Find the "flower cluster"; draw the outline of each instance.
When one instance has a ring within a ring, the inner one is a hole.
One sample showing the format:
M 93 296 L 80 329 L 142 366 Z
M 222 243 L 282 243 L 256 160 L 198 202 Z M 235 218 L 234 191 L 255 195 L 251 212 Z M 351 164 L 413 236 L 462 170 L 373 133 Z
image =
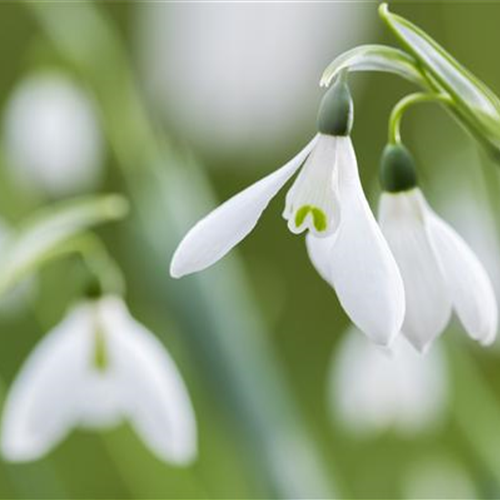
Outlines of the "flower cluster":
M 424 352 L 448 324 L 452 310 L 456 312 L 468 335 L 486 345 L 494 340 L 497 328 L 497 304 L 491 283 L 482 265 L 461 237 L 430 208 L 418 186 L 415 161 L 399 137 L 387 146 L 382 157 L 380 177 L 383 191 L 379 208 L 379 224 L 375 219 L 363 191 L 350 135 L 353 122 L 353 105 L 346 79 L 346 72 L 342 72 L 323 97 L 318 116 L 318 133 L 301 152 L 284 166 L 228 200 L 194 226 L 180 243 L 171 262 L 171 276 L 178 277 L 202 270 L 215 263 L 252 231 L 270 201 L 295 173 L 299 172 L 287 195 L 283 215 L 293 233 L 307 232 L 306 241 L 309 256 L 316 270 L 334 289 L 342 306 L 354 324 L 378 345 L 389 346 L 400 333 L 418 350 Z

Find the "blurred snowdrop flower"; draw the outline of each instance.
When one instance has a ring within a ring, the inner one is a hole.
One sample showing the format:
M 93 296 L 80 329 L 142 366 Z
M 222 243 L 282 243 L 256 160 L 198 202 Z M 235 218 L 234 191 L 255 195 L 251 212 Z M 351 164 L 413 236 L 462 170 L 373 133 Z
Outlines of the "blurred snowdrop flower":
M 177 368 L 161 343 L 143 326 L 132 318 L 123 301 L 115 296 L 105 296 L 97 300 L 82 302 L 69 311 L 67 317 L 44 338 L 29 357 L 8 394 L 3 417 L 1 437 L 1 450 L 6 459 L 12 461 L 27 461 L 39 459 L 61 441 L 73 427 L 94 428 L 107 428 L 119 424 L 122 419 L 128 420 L 147 447 L 160 459 L 180 465 L 189 463 L 195 458 L 197 451 L 195 418 L 188 394 Z
M 446 363 L 443 351 L 438 347 L 424 357 L 420 356 L 403 337 L 398 336 L 392 345 L 390 351 L 379 348 L 367 341 L 355 328 L 350 328 L 332 358 L 329 372 L 328 389 L 329 406 L 333 417 L 338 417 L 346 428 L 359 435 L 371 435 L 390 429 L 409 437 L 439 422 L 447 405 L 448 385 Z
M 431 209 L 416 183 L 413 160 L 409 152 L 401 145 L 387 147 L 383 161 L 385 178 L 383 182 L 385 191 L 381 196 L 379 208 L 379 223 L 397 262 L 403 279 L 406 299 L 406 312 L 402 332 L 417 350 L 424 352 L 446 327 L 454 310 L 469 336 L 485 345 L 492 343 L 496 336 L 498 317 L 497 302 L 491 282 L 481 263 L 463 239 Z M 406 179 L 403 186 L 391 185 L 391 178 Z
M 318 118 L 318 133 L 304 149 L 284 166 L 231 198 L 195 225 L 180 243 L 171 262 L 171 275 L 176 278 L 205 269 L 219 260 L 252 231 L 268 204 L 290 178 L 300 169 L 299 174 L 288 193 L 283 215 L 293 233 L 309 232 L 307 242 L 310 258 L 321 275 L 335 290 L 343 307 L 354 323 L 377 344 L 388 345 L 400 330 L 404 314 L 404 291 L 399 271 L 366 200 L 359 178 L 357 163 L 350 136 L 353 116 L 352 102 L 347 85 L 343 80 L 339 80 L 328 90 L 323 99 Z
M 314 119 L 310 112 L 317 98 L 317 76 L 331 56 L 332 47 L 339 53 L 353 44 L 364 41 L 373 21 L 370 10 L 356 4 L 328 3 L 216 2 L 138 3 L 138 48 L 146 85 L 156 106 L 183 137 L 189 137 L 191 144 L 217 156 L 242 154 L 242 150 L 251 150 L 254 157 L 260 153 L 264 158 L 283 138 L 292 137 L 304 128 L 304 116 Z
M 103 146 L 96 111 L 93 103 L 89 96 L 69 78 L 59 73 L 46 71 L 32 75 L 21 82 L 15 90 L 7 105 L 4 116 L 4 143 L 8 166 L 12 169 L 17 180 L 29 189 L 37 189 L 56 197 L 76 194 L 96 187 L 101 177 L 103 162 Z

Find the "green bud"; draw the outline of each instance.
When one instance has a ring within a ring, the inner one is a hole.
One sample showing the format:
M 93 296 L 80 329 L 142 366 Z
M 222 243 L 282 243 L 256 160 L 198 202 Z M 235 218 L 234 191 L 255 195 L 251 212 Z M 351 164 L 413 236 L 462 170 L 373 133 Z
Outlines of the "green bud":
M 388 144 L 383 151 L 380 167 L 380 182 L 383 190 L 392 193 L 410 190 L 417 186 L 417 179 L 415 162 L 413 157 L 407 148 L 401 144 Z
M 322 99 L 319 110 L 317 124 L 319 133 L 335 136 L 348 136 L 351 132 L 353 121 L 353 103 L 347 83 L 342 79 L 338 79 L 328 90 Z

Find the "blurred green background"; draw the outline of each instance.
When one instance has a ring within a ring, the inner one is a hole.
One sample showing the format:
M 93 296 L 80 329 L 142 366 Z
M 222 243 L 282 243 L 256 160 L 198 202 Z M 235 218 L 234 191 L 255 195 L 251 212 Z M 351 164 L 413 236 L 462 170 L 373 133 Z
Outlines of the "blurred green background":
M 232 254 L 206 272 L 176 282 L 167 275 L 173 249 L 192 224 L 221 201 L 283 164 L 314 135 L 317 106 L 322 93 L 317 84 L 324 68 L 336 55 L 360 43 L 395 43 L 377 16 L 377 2 L 291 3 L 76 2 L 0 3 L 0 103 L 5 112 L 19 84 L 41 71 L 56 70 L 77 84 L 94 101 L 103 147 L 101 179 L 83 192 L 122 192 L 132 201 L 131 217 L 98 230 L 127 279 L 127 301 L 133 314 L 162 340 L 172 354 L 188 385 L 199 428 L 199 458 L 193 466 L 179 469 L 160 462 L 150 454 L 126 424 L 105 434 L 76 431 L 42 461 L 21 465 L 0 461 L 0 494 L 2 498 L 412 498 L 497 498 L 500 494 L 500 351 L 496 345 L 486 350 L 469 340 L 454 322 L 438 342 L 443 348 L 446 393 L 438 421 L 408 435 L 388 425 L 373 432 L 355 432 L 331 404 L 330 369 L 337 362 L 349 323 L 333 292 L 318 276 L 307 259 L 303 238 L 289 233 L 281 217 L 285 191 L 272 202 L 255 231 Z M 403 122 L 403 137 L 418 159 L 423 187 L 432 205 L 450 220 L 482 258 L 498 290 L 500 286 L 498 243 L 500 189 L 497 169 L 458 125 L 438 107 L 427 105 L 411 111 Z M 392 2 L 392 9 L 420 25 L 490 87 L 500 92 L 500 66 L 498 62 L 500 3 L 444 2 Z M 69 258 L 44 267 L 30 296 L 19 308 L 6 307 L 1 319 L 3 340 L 0 352 L 1 395 L 5 393 L 22 363 L 44 333 L 59 321 L 80 290 L 78 259 Z M 378 160 L 386 140 L 388 114 L 395 103 L 413 88 L 391 75 L 367 73 L 351 75 L 356 114 L 353 136 L 365 190 L 376 212 Z M 10 161 L 5 132 L 1 140 L 0 209 L 2 218 L 14 227 L 24 217 L 62 196 L 18 181 Z M 375 394 L 387 388 L 374 385 Z

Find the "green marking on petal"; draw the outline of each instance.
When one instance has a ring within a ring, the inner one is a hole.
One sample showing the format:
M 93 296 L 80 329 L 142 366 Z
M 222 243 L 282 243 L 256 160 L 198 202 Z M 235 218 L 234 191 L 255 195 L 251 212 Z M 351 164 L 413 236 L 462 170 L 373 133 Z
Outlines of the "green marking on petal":
M 325 231 L 327 228 L 327 219 L 325 213 L 321 210 L 316 207 L 312 208 L 313 219 L 313 223 L 317 231 L 320 232 Z
M 295 216 L 295 223 L 296 227 L 300 227 L 303 223 L 306 217 L 311 210 L 312 207 L 308 205 L 305 205 L 298 209 Z
M 304 205 L 297 210 L 295 217 L 295 223 L 296 227 L 300 227 L 304 222 L 308 214 L 310 213 L 312 214 L 313 222 L 314 226 L 318 232 L 324 232 L 327 228 L 327 218 L 325 213 L 320 209 L 316 207 L 309 205 Z
M 94 353 L 93 360 L 93 364 L 94 368 L 101 372 L 105 372 L 109 365 L 109 361 L 108 357 L 107 348 L 103 332 L 100 328 L 96 328 L 95 333 Z

